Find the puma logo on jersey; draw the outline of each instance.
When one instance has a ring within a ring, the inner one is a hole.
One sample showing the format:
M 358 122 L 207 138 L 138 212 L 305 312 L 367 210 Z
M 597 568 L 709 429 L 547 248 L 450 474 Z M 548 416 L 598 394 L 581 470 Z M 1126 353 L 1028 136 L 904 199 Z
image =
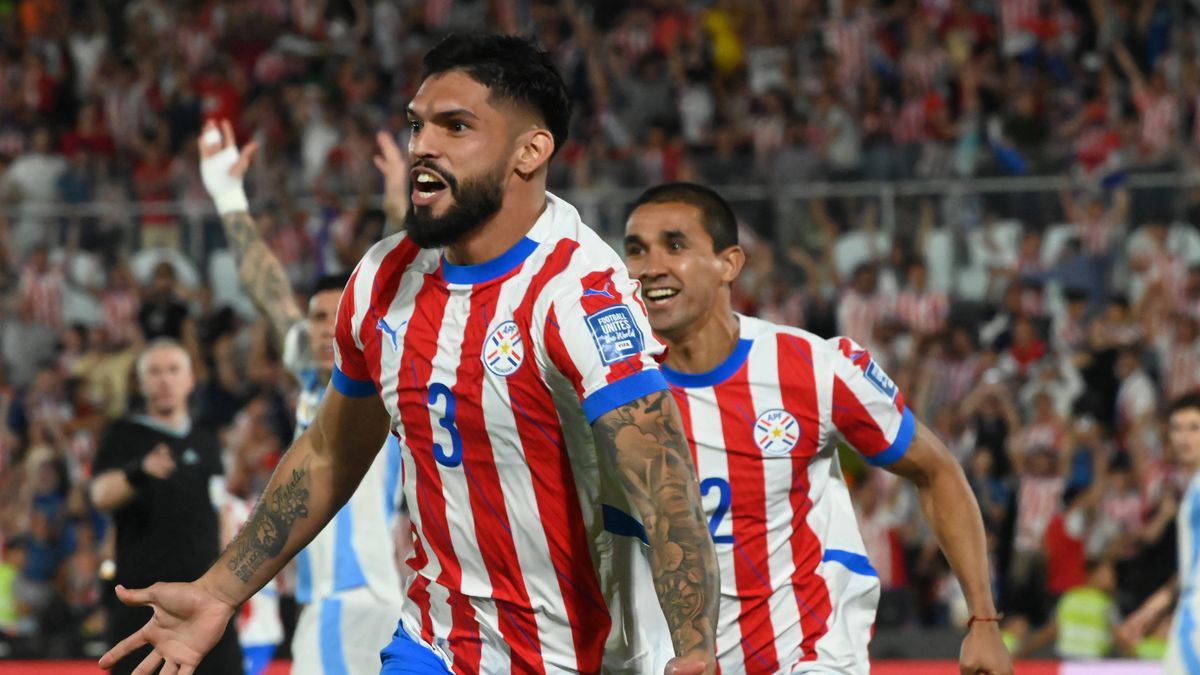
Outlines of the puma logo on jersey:
M 389 326 L 384 318 L 380 318 L 377 323 L 377 329 L 382 333 L 387 335 L 390 339 L 394 351 L 399 351 L 397 330 L 405 325 L 408 321 L 405 321 L 398 325 L 396 329 L 394 329 Z
M 609 290 L 613 288 L 612 280 L 606 282 L 603 288 L 601 289 L 588 288 L 584 290 L 584 297 L 596 296 L 600 296 L 615 300 L 617 299 L 614 294 L 615 290 L 611 291 Z

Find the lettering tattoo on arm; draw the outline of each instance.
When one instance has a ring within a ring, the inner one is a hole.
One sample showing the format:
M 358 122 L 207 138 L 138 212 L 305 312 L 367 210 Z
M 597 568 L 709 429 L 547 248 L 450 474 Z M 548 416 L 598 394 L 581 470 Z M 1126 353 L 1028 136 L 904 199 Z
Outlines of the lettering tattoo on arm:
M 228 548 L 232 553 L 227 562 L 227 568 L 243 582 L 248 582 L 265 562 L 278 556 L 282 551 L 290 534 L 293 523 L 298 519 L 307 517 L 310 494 L 310 478 L 307 462 L 293 470 L 290 478 L 260 499 L 244 527 Z
M 712 651 L 719 599 L 719 573 L 713 545 L 704 515 L 687 441 L 680 430 L 671 393 L 660 391 L 618 408 L 600 417 L 593 426 L 597 443 L 612 462 L 630 502 L 642 516 L 651 550 L 651 564 L 657 593 L 669 626 L 677 654 L 682 655 L 696 650 Z
M 262 315 L 268 319 L 279 348 L 291 325 L 303 318 L 295 299 L 295 294 L 283 266 L 262 238 L 251 215 L 245 211 L 226 214 L 222 219 L 228 244 L 238 263 L 240 279 L 247 293 Z

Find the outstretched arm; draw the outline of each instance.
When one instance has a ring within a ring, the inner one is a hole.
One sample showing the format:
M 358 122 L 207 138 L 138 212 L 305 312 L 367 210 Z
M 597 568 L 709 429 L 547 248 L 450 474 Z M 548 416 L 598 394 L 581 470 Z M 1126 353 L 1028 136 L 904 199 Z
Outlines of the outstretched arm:
M 235 610 L 279 572 L 292 555 L 308 544 L 350 497 L 387 436 L 388 415 L 378 396 L 348 397 L 331 387 L 325 394 L 315 422 L 290 448 L 276 469 L 247 523 L 213 566 L 199 579 L 190 583 L 157 583 L 145 589 L 131 590 L 118 586 L 118 597 L 126 604 L 153 607 L 155 615 L 138 631 L 120 642 L 100 659 L 100 667 L 111 668 L 124 657 L 149 642 L 155 648 L 135 672 L 148 675 L 165 660 L 167 672 L 189 675 L 218 641 Z
M 1147 85 L 1145 77 L 1136 62 L 1123 43 L 1117 42 L 1113 47 L 1113 52 L 1118 64 L 1130 82 L 1135 94 L 1142 92 Z
M 281 351 L 284 339 L 293 324 L 301 320 L 303 315 L 295 299 L 295 293 L 282 264 L 263 239 L 249 210 L 243 187 L 243 179 L 257 149 L 256 143 L 252 142 L 239 153 L 230 122 L 224 120 L 219 124 L 209 121 L 200 137 L 201 174 L 206 188 L 216 205 L 222 221 L 228 245 L 238 263 L 239 277 L 245 290 L 259 311 L 270 323 L 276 347 Z
M 977 502 L 957 461 L 940 440 L 923 424 L 918 423 L 912 443 L 905 454 L 887 469 L 915 483 L 923 512 L 961 585 L 972 616 L 993 619 L 997 616 L 991 590 L 985 531 Z M 1010 656 L 1002 641 L 998 620 L 975 621 L 963 644 L 959 667 L 964 674 L 1010 675 L 1013 671 Z
M 703 513 L 695 471 L 674 401 L 664 389 L 613 410 L 598 418 L 592 426 L 602 456 L 613 463 L 627 496 L 642 518 L 651 550 L 651 564 L 656 590 L 671 632 L 677 659 L 673 667 L 681 669 L 675 672 L 712 672 L 714 668 L 715 633 L 719 595 L 719 574 L 714 547 Z

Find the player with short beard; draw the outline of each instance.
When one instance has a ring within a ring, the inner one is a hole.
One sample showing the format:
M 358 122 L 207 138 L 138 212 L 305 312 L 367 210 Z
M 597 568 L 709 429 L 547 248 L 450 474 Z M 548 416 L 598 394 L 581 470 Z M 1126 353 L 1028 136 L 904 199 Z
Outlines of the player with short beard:
M 189 675 L 237 606 L 277 572 L 326 523 L 351 494 L 390 430 L 402 445 L 405 493 L 414 524 L 413 578 L 394 639 L 383 651 L 383 673 L 618 672 L 713 673 L 718 571 L 679 414 L 656 362 L 663 348 L 653 337 L 633 282 L 618 257 L 567 203 L 545 191 L 548 163 L 565 141 L 571 106 L 565 85 L 548 54 L 520 37 L 451 36 L 425 55 L 423 81 L 410 105 L 411 232 L 384 239 L 363 256 L 338 307 L 334 373 L 314 423 L 285 454 L 245 529 L 211 569 L 195 582 L 118 591 L 123 602 L 154 606 L 155 618 L 100 659 L 102 667 L 150 641 L 156 648 L 142 666 L 146 675 L 165 660 L 165 675 Z M 651 577 L 669 633 L 638 635 L 652 616 L 623 617 L 636 580 Z M 649 546 L 604 529 L 639 520 Z M 497 210 L 491 189 L 503 186 Z M 618 555 L 630 545 L 637 556 Z

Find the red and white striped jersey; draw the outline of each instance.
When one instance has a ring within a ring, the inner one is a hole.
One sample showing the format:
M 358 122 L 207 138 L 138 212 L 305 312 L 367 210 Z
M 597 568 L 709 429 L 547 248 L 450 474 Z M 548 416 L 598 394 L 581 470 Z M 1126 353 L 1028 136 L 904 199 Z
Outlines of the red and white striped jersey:
M 875 18 L 867 11 L 861 11 L 852 16 L 829 21 L 825 26 L 824 39 L 826 47 L 838 56 L 838 81 L 850 84 L 859 82 L 870 64 L 869 52 L 876 27 Z
M 1171 336 L 1164 336 L 1157 341 L 1158 355 L 1164 396 L 1165 400 L 1172 400 L 1186 394 L 1200 390 L 1200 341 L 1188 343 L 1182 342 Z
M 21 274 L 19 284 L 20 301 L 29 308 L 32 320 L 39 325 L 57 329 L 62 327 L 63 319 L 63 295 L 64 281 L 62 269 L 57 265 L 52 265 L 40 272 L 29 266 Z
M 1041 422 L 1034 422 L 1027 425 L 1020 431 L 1019 436 L 1020 446 L 1024 452 L 1030 452 L 1042 449 L 1048 449 L 1060 453 L 1064 453 L 1068 450 L 1063 447 L 1065 434 L 1061 423 L 1054 420 Z
M 1017 518 L 1014 545 L 1017 550 L 1023 552 L 1037 551 L 1041 548 L 1044 535 L 1049 523 L 1061 510 L 1061 499 L 1065 480 L 1060 476 L 1025 476 L 1020 479 L 1017 500 Z
M 590 424 L 605 412 L 667 387 L 654 358 L 663 350 L 652 334 L 636 287 L 616 253 L 581 222 L 574 207 L 548 194 L 546 210 L 525 237 L 497 259 L 471 267 L 449 264 L 438 250 L 423 250 L 399 233 L 376 244 L 360 262 L 342 298 L 337 321 L 333 386 L 347 396 L 381 396 L 402 450 L 403 486 L 415 535 L 401 621 L 407 632 L 439 653 L 455 673 L 585 673 L 621 671 L 629 662 L 670 644 L 668 636 L 651 635 L 642 646 L 629 636 L 642 627 L 623 623 L 632 604 L 614 602 L 612 587 L 628 581 L 619 538 L 603 530 L 606 507 L 627 508 L 623 493 L 600 469 Z M 640 558 L 631 562 L 650 579 L 644 550 L 630 548 Z M 632 672 L 648 672 L 659 666 L 643 660 Z M 653 587 L 628 590 L 654 596 Z M 616 644 L 605 645 L 611 629 Z
M 1144 524 L 1145 506 L 1140 491 L 1135 488 L 1131 491 L 1119 492 L 1110 492 L 1103 497 L 1100 504 L 1100 512 L 1105 520 L 1119 525 L 1119 532 L 1138 532 Z
M 927 97 L 919 96 L 906 99 L 899 112 L 893 128 L 893 135 L 898 145 L 907 145 L 921 142 L 926 139 Z
M 940 331 L 944 326 L 950 310 L 949 300 L 945 293 L 930 291 L 921 292 L 906 289 L 897 294 L 894 304 L 894 314 L 901 324 L 913 332 L 927 335 Z
M 1179 103 L 1175 96 L 1168 94 L 1154 96 L 1143 89 L 1135 93 L 1134 100 L 1140 114 L 1140 148 L 1145 155 L 1155 155 L 1167 151 L 1174 140 L 1179 114 Z
M 785 674 L 811 661 L 847 673 L 868 673 L 867 650 L 880 591 L 878 575 L 868 559 L 837 454 L 837 444 L 845 440 L 875 465 L 888 465 L 905 455 L 915 431 L 915 422 L 895 384 L 862 348 L 848 338 L 822 339 L 808 332 L 741 316 L 741 339 L 724 363 L 706 374 L 688 374 L 663 367 L 677 401 L 699 475 L 703 502 L 721 566 L 721 599 L 717 635 L 718 662 L 722 673 Z
M 864 294 L 850 288 L 843 293 L 837 312 L 837 325 L 840 333 L 869 346 L 873 345 L 876 329 L 886 316 L 887 301 L 880 293 Z

